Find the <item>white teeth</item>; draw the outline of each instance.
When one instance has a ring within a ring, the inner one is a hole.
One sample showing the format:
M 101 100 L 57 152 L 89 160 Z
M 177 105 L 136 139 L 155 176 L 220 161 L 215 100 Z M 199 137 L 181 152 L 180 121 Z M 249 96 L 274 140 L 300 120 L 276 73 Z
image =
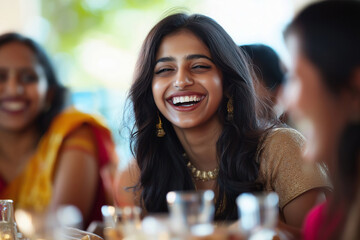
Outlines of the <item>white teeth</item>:
M 21 110 L 25 108 L 25 103 L 23 102 L 3 102 L 1 105 L 2 108 L 9 111 L 17 111 Z
M 202 99 L 200 97 L 193 95 L 195 96 L 187 96 L 173 97 L 172 99 L 172 103 L 174 104 L 183 103 L 194 102 L 194 101 L 198 102 Z

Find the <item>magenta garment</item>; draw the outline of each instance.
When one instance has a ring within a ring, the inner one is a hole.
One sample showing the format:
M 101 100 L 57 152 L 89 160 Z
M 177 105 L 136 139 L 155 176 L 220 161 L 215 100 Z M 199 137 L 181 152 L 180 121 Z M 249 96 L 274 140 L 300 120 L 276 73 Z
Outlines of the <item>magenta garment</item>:
M 327 224 L 327 211 L 328 201 L 318 205 L 313 208 L 308 214 L 305 220 L 302 231 L 302 240 L 318 240 L 320 239 L 325 240 L 330 238 L 334 232 L 341 219 L 341 210 L 337 211 L 334 218 L 330 220 L 330 224 L 325 228 L 326 230 L 324 231 L 324 224 Z

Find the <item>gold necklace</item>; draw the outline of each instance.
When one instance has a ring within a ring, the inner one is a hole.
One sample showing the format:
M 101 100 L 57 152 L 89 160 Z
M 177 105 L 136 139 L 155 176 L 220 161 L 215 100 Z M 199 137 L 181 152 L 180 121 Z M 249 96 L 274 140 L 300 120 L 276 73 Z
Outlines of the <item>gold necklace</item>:
M 203 171 L 198 169 L 189 161 L 188 160 L 187 167 L 189 168 L 193 178 L 196 180 L 200 180 L 204 182 L 205 181 L 214 180 L 218 177 L 219 169 L 218 167 L 213 170 L 207 171 Z M 184 153 L 183 156 L 186 159 L 188 159 L 186 153 Z

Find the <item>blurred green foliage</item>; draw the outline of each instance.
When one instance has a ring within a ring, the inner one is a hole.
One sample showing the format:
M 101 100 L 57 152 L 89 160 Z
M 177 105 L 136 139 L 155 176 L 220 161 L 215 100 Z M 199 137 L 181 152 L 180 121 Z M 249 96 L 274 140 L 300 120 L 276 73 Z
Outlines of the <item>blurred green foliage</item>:
M 134 41 L 126 36 L 126 31 L 135 29 L 126 29 L 126 25 L 133 27 L 146 21 L 146 16 L 150 16 L 158 21 L 160 15 L 167 9 L 174 7 L 184 7 L 188 8 L 193 6 L 197 6 L 200 1 L 188 0 L 176 1 L 172 0 L 41 0 L 42 12 L 42 16 L 50 22 L 51 33 L 55 39 L 51 39 L 54 45 L 49 48 L 56 48 L 56 51 L 71 52 L 75 46 L 82 42 L 89 33 L 97 30 L 103 33 L 110 33 L 115 37 L 122 37 L 118 40 L 124 48 Z M 129 19 L 123 18 L 123 24 L 119 27 L 119 20 L 122 14 Z M 131 12 L 138 18 L 133 20 L 127 13 Z M 136 19 L 139 23 L 133 23 Z M 125 26 L 125 29 L 120 28 Z
M 74 89 L 105 87 L 114 87 L 110 84 L 120 84 L 120 88 L 126 87 L 123 83 L 131 81 L 132 68 L 128 66 L 122 65 L 123 78 L 117 82 L 108 79 L 100 73 L 95 76 L 84 60 L 84 51 L 86 54 L 85 58 L 98 59 L 97 61 L 107 60 L 100 54 L 102 48 L 89 50 L 98 52 L 93 54 L 88 53 L 89 48 L 84 49 L 85 43 L 94 42 L 101 45 L 100 47 L 108 46 L 112 49 L 120 51 L 123 57 L 118 63 L 125 62 L 131 62 L 135 57 L 146 34 L 155 23 L 162 18 L 165 13 L 174 8 L 188 11 L 198 6 L 201 0 L 41 0 L 41 14 L 47 23 L 47 35 L 45 45 L 54 56 L 61 56 L 61 64 L 57 64 L 57 68 L 61 68 L 60 73 L 60 79 L 68 86 Z M 94 56 L 97 54 L 101 57 Z
M 103 31 L 104 33 L 109 32 L 116 35 L 117 31 L 112 28 L 115 19 L 119 12 L 127 10 L 150 11 L 157 8 L 162 5 L 166 4 L 166 0 L 153 0 L 149 1 L 143 0 L 80 0 L 42 0 L 42 16 L 46 18 L 51 24 L 51 32 L 59 38 L 56 42 L 57 51 L 69 52 L 83 40 L 83 39 L 90 31 L 99 30 Z

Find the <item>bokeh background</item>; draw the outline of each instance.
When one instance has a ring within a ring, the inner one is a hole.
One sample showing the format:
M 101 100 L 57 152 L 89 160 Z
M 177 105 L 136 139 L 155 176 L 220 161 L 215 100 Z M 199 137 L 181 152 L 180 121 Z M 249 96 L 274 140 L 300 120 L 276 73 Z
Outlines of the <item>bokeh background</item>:
M 137 55 L 143 40 L 152 26 L 165 16 L 174 11 L 184 11 L 188 13 L 201 13 L 213 18 L 224 27 L 237 44 L 263 43 L 273 47 L 286 64 L 288 58 L 282 36 L 282 32 L 294 14 L 311 0 L 0 0 L 0 33 L 12 31 L 17 31 L 33 38 L 45 47 L 53 60 L 58 74 L 63 84 L 71 89 L 71 100 L 76 107 L 86 112 L 93 113 L 98 113 L 104 116 L 113 133 L 117 146 L 118 154 L 122 160 L 119 167 L 122 168 L 131 158 L 127 135 L 122 133 L 124 104 L 131 82 Z

